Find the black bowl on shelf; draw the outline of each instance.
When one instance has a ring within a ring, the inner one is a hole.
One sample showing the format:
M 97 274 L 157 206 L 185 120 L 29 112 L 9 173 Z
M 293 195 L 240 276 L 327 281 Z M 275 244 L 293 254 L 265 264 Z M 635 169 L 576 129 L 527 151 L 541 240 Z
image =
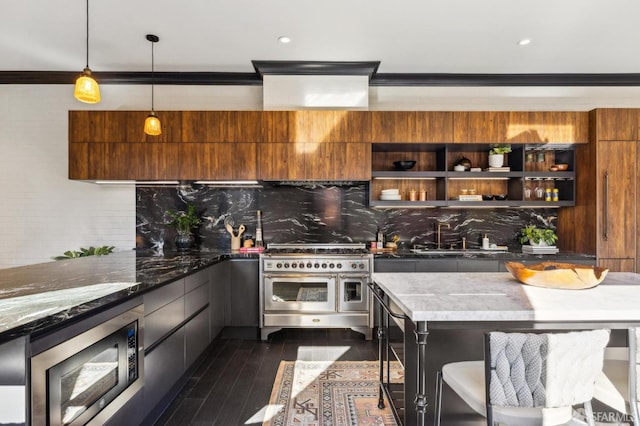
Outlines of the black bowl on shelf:
M 502 201 L 507 200 L 507 194 L 494 194 L 494 196 L 493 196 L 495 200 Z
M 416 162 L 417 161 L 409 160 L 405 160 L 401 161 L 396 161 L 393 163 L 394 167 L 398 170 L 402 170 L 404 171 L 409 170 L 415 166 Z
M 483 200 L 488 201 L 493 200 L 493 195 L 487 195 L 483 194 L 482 197 Z

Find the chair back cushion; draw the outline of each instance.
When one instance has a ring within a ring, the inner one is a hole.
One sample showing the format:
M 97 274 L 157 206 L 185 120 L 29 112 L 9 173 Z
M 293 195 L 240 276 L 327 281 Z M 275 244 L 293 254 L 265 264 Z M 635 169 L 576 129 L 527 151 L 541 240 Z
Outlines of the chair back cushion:
M 495 332 L 489 333 L 489 397 L 491 405 L 521 407 L 559 407 L 578 404 L 592 399 L 595 379 L 602 369 L 604 350 L 609 339 L 609 330 L 594 330 L 577 332 L 536 334 L 528 333 L 511 333 Z

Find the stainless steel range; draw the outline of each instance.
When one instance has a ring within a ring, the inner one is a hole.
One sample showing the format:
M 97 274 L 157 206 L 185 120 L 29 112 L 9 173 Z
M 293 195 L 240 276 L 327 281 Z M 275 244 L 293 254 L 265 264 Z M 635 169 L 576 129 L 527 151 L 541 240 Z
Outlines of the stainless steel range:
M 365 335 L 366 340 L 371 340 L 373 326 L 370 311 L 371 302 L 367 284 L 370 280 L 373 269 L 373 255 L 367 251 L 365 244 L 270 244 L 260 258 L 260 323 L 262 340 L 267 340 L 269 334 L 287 327 L 310 328 L 350 328 Z

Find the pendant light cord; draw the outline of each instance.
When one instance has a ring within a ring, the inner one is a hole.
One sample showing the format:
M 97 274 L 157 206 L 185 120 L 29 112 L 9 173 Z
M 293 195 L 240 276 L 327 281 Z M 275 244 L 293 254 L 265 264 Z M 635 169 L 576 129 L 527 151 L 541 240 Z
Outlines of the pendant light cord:
M 89 66 L 89 0 L 86 0 L 86 68 L 90 67 Z
M 154 44 L 156 43 L 152 42 L 151 44 L 152 50 L 152 71 L 151 75 L 152 83 L 152 114 L 154 111 Z

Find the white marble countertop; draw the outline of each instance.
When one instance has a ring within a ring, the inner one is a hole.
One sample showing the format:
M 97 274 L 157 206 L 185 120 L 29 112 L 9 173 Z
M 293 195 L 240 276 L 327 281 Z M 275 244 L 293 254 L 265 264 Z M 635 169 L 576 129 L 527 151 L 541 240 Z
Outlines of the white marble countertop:
M 373 273 L 373 279 L 412 321 L 640 321 L 640 274 L 610 272 L 599 286 L 584 290 L 567 290 L 540 288 L 522 284 L 507 272 L 495 273 Z

